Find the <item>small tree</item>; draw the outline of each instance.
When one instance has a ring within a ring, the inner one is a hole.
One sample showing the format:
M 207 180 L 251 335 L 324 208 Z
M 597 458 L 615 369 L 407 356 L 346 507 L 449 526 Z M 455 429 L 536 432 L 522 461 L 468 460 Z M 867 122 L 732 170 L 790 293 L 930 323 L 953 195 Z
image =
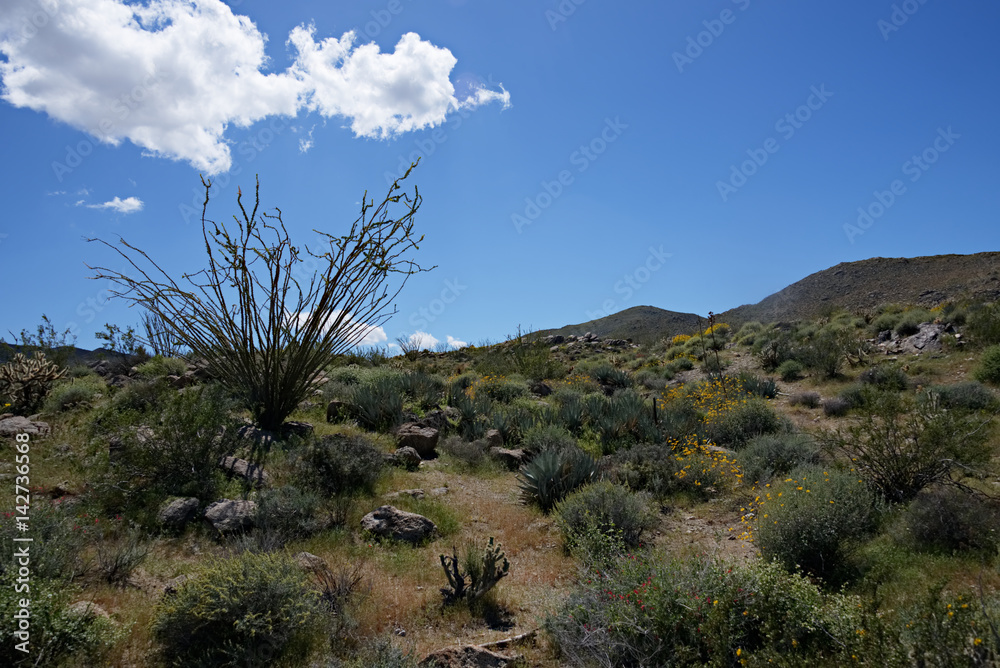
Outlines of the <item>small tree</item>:
M 138 277 L 96 266 L 94 279 L 108 279 L 121 288 L 112 294 L 139 305 L 166 324 L 173 339 L 204 360 L 213 376 L 237 395 L 261 428 L 275 431 L 312 389 L 312 384 L 322 369 L 394 314 L 385 311 L 411 274 L 426 270 L 404 256 L 423 239 L 413 237 L 413 218 L 422 201 L 416 188 L 410 198 L 398 183 L 408 177 L 416 163 L 394 182 L 380 205 L 363 195 L 360 215 L 343 237 L 314 229 L 326 245 L 316 251 L 292 245 L 279 208 L 274 214 L 260 213 L 259 181 L 252 209 L 248 212 L 238 191 L 235 230 L 207 218 L 211 181 L 202 179 L 206 194 L 202 213 L 202 232 L 208 259 L 208 267 L 196 273 L 182 275 L 183 285 L 168 276 L 145 252 L 120 239 L 121 248 L 97 239 L 120 254 L 137 273 Z M 312 262 L 305 254 L 319 261 L 320 267 L 305 284 L 295 278 L 301 263 Z M 389 280 L 394 274 L 403 278 L 395 291 L 390 291 Z M 404 207 L 400 217 L 391 217 L 392 204 Z

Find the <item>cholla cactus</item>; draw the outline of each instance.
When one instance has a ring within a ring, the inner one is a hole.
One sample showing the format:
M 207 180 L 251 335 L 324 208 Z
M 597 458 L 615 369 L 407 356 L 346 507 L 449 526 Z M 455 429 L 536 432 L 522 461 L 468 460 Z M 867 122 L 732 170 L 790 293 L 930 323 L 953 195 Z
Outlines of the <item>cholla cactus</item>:
M 60 370 L 57 365 L 47 360 L 43 352 L 35 352 L 32 358 L 27 358 L 23 353 L 18 353 L 7 363 L 0 367 L 0 396 L 9 399 L 12 405 L 11 409 L 16 412 L 32 412 L 38 408 L 54 381 L 65 375 L 65 370 Z
M 478 557 L 470 551 L 466 556 L 465 573 L 461 571 L 457 554 L 453 549 L 453 556 L 440 555 L 440 560 L 450 587 L 440 589 L 447 605 L 464 599 L 471 605 L 489 591 L 504 577 L 508 574 L 510 564 L 494 538 L 490 537 L 483 553 Z

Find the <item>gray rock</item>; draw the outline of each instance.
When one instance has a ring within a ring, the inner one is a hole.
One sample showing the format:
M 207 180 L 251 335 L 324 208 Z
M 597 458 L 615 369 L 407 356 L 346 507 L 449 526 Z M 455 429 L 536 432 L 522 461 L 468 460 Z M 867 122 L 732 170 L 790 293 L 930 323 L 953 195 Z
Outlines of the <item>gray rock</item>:
M 199 500 L 193 497 L 179 498 L 163 502 L 158 513 L 158 520 L 161 525 L 170 528 L 178 528 L 182 527 L 197 516 Z
M 410 422 L 400 426 L 396 433 L 398 447 L 412 447 L 424 459 L 431 458 L 436 455 L 436 448 L 439 438 L 439 430 L 428 427 L 423 427 L 415 422 Z
M 381 507 L 362 518 L 361 523 L 362 529 L 378 537 L 387 538 L 418 544 L 432 536 L 437 529 L 432 521 L 418 514 L 402 511 L 390 505 Z
M 270 484 L 270 477 L 264 469 L 257 465 L 246 460 L 230 456 L 222 457 L 219 463 L 219 467 L 231 477 L 239 477 L 258 488 L 266 486 Z
M 252 425 L 248 424 L 241 427 L 237 430 L 237 437 L 251 441 L 256 447 L 260 447 L 266 450 L 272 445 L 275 437 L 273 433 L 269 431 L 260 429 Z
M 489 429 L 485 435 L 485 439 L 487 448 L 502 448 L 503 444 L 504 444 L 502 435 L 500 431 L 496 429 Z
M 215 529 L 221 533 L 231 532 L 249 528 L 254 525 L 254 518 L 257 508 L 255 501 L 223 499 L 210 504 L 206 509 L 204 517 Z
M 450 406 L 446 406 L 441 409 L 447 419 L 451 420 L 456 421 L 461 419 L 461 412 L 457 408 Z
M 314 426 L 308 422 L 300 421 L 286 421 L 281 426 L 281 430 L 284 435 L 291 435 L 306 438 L 310 436 L 314 431 Z
M 948 331 L 948 326 L 943 324 L 937 323 L 926 322 L 920 324 L 918 332 L 900 341 L 899 346 L 905 352 L 913 353 L 935 351 L 940 350 L 942 346 L 941 341 L 941 336 Z
M 47 423 L 43 422 L 32 421 L 27 418 L 18 416 L 12 416 L 0 420 L 0 436 L 12 437 L 18 434 L 25 433 L 32 436 L 45 436 L 51 433 L 51 428 Z
M 491 447 L 488 452 L 491 458 L 499 462 L 510 470 L 517 470 L 525 461 L 525 452 L 521 449 L 507 449 L 499 447 Z
M 386 498 L 394 499 L 403 496 L 408 496 L 415 499 L 421 499 L 425 498 L 425 492 L 421 489 L 408 489 L 404 490 L 401 490 L 387 494 Z
M 413 448 L 408 446 L 399 448 L 392 455 L 395 465 L 402 466 L 410 470 L 416 470 L 419 466 L 422 459 L 417 451 Z
M 540 397 L 546 397 L 552 394 L 553 390 L 549 385 L 544 382 L 539 381 L 531 384 L 530 391 L 534 394 Z

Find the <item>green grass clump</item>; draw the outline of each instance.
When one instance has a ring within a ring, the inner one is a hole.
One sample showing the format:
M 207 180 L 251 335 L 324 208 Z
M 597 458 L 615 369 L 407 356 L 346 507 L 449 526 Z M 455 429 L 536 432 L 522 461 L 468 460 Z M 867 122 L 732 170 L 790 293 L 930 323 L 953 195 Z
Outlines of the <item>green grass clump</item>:
M 162 377 L 170 375 L 181 376 L 187 371 L 187 365 L 183 360 L 157 355 L 137 367 L 138 373 L 143 377 L 147 378 Z
M 85 408 L 93 406 L 96 401 L 108 393 L 108 389 L 103 380 L 98 375 L 86 375 L 79 378 L 74 378 L 66 382 L 62 382 L 54 386 L 46 397 L 43 410 L 47 413 L 53 414 L 76 408 Z

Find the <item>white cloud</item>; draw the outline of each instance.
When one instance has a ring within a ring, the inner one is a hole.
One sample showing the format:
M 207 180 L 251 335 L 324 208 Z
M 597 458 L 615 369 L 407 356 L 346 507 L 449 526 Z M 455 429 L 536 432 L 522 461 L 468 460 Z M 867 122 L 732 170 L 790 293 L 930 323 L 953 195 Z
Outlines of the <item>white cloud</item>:
M 356 136 L 383 138 L 443 123 L 448 112 L 498 101 L 507 107 L 510 93 L 479 88 L 460 100 L 449 77 L 457 61 L 448 49 L 436 46 L 412 33 L 404 34 L 392 53 L 382 53 L 374 43 L 356 45 L 354 32 L 316 42 L 314 26 L 301 25 L 291 31 L 286 47 L 293 45 L 298 52 L 293 64 L 283 72 L 268 72 L 267 38 L 248 17 L 236 14 L 220 0 L 150 0 L 145 4 L 127 4 L 122 0 L 48 0 L 40 12 L 38 0 L 4 0 L 0 13 L 0 69 L 3 99 L 17 107 L 27 107 L 83 130 L 106 144 L 117 145 L 126 139 L 154 155 L 183 160 L 208 173 L 225 172 L 233 161 L 224 136 L 229 124 L 245 127 L 269 116 L 295 116 L 303 109 L 346 119 Z
M 116 196 L 112 200 L 99 204 L 85 204 L 86 208 L 99 209 L 110 209 L 122 214 L 128 214 L 137 212 L 142 210 L 144 203 L 139 199 L 135 197 L 128 197 L 123 200 Z M 78 206 L 82 204 L 83 200 L 77 202 Z
M 360 340 L 354 345 L 358 347 L 376 346 L 386 342 L 388 338 L 382 327 L 356 321 L 348 314 L 342 322 L 344 338 L 360 336 Z M 289 324 L 304 325 L 311 314 L 310 312 L 289 313 L 288 318 Z M 334 311 L 328 320 L 327 328 L 333 325 L 342 311 Z
M 419 350 L 434 350 L 439 343 L 439 340 L 430 334 L 419 330 L 408 336 L 408 342 L 411 348 Z
M 464 348 L 469 344 L 467 342 L 459 340 L 455 338 L 450 335 L 446 336 L 448 346 L 454 349 Z

